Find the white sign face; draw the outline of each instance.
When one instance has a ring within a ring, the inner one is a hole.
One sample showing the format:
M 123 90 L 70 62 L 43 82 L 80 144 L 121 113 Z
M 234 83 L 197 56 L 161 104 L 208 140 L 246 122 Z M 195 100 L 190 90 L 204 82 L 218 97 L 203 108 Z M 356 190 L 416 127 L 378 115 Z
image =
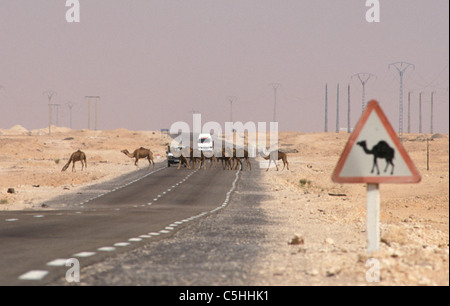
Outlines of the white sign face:
M 371 183 L 412 183 L 420 181 L 420 176 L 387 119 L 376 101 L 371 101 L 367 107 L 350 138 L 339 161 L 332 178 L 334 182 L 347 183 L 356 183 L 360 182 Z

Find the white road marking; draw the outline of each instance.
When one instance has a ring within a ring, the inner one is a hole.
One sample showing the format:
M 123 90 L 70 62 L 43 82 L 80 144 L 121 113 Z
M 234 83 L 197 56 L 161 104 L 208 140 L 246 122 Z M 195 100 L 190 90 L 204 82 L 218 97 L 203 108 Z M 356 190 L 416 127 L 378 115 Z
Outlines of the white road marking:
M 51 266 L 65 266 L 67 259 L 63 259 L 60 258 L 56 259 L 47 263 L 46 265 Z
M 6 222 L 14 222 L 20 220 L 16 218 L 11 218 L 9 219 L 5 219 Z
M 88 257 L 92 256 L 96 254 L 95 252 L 79 252 L 81 253 L 77 253 L 72 256 L 76 257 Z
M 113 247 L 103 247 L 96 249 L 99 251 L 110 252 L 115 250 L 117 248 Z
M 21 280 L 40 280 L 44 278 L 49 272 L 44 270 L 32 270 L 18 277 Z
M 142 239 L 140 238 L 131 238 L 129 239 L 128 240 L 128 241 L 135 242 L 142 241 Z
M 120 243 L 115 243 L 114 246 L 118 246 L 123 247 L 130 245 L 130 243 L 126 242 L 118 242 Z

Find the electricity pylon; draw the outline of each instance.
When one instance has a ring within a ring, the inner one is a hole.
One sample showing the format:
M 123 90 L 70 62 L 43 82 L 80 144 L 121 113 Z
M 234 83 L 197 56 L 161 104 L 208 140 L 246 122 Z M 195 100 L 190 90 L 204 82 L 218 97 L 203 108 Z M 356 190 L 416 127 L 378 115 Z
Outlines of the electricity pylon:
M 43 92 L 43 95 L 47 96 L 48 100 L 49 112 L 49 135 L 51 135 L 51 131 L 52 117 L 52 107 L 51 100 L 53 97 L 54 96 L 58 93 L 52 90 L 47 90 Z
M 354 74 L 351 78 L 358 77 L 362 85 L 362 112 L 364 112 L 365 108 L 365 86 L 367 82 L 368 82 L 370 78 L 375 77 L 376 79 L 376 75 L 369 73 L 356 73 L 358 74 Z
M 282 85 L 278 83 L 271 83 L 270 85 L 273 87 L 274 91 L 274 101 L 273 118 L 273 122 L 276 122 L 276 114 L 277 98 L 277 89 Z
M 394 66 L 397 70 L 400 76 L 400 84 L 399 105 L 399 136 L 401 143 L 403 140 L 403 76 L 405 71 L 411 66 L 415 69 L 415 65 L 407 62 L 396 62 L 394 63 L 389 64 L 388 68 L 389 70 L 391 66 Z

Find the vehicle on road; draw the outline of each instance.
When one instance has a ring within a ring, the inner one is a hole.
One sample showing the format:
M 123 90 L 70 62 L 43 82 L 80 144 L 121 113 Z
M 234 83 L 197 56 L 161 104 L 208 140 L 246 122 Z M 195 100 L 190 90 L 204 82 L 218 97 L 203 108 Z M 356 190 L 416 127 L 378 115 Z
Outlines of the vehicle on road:
M 172 151 L 171 153 L 171 148 L 172 147 L 168 146 L 168 150 L 166 152 L 167 156 L 167 160 L 168 166 L 169 167 L 174 164 L 178 164 L 180 161 L 180 157 L 175 157 L 173 153 Z M 183 148 L 181 147 L 176 147 L 175 150 L 180 150 Z M 176 155 L 179 156 L 179 155 L 180 154 Z
M 213 152 L 214 144 L 213 140 L 210 134 L 199 134 L 198 141 L 198 148 L 200 151 L 204 151 Z

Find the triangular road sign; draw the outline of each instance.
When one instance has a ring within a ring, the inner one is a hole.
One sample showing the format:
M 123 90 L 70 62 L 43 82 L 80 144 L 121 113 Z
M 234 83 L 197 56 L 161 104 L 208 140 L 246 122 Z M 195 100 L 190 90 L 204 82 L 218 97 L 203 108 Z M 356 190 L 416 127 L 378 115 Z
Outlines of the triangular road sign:
M 421 181 L 421 177 L 379 105 L 377 101 L 373 100 L 367 104 L 366 109 L 359 120 L 346 145 L 332 176 L 333 181 L 339 183 L 417 183 Z

